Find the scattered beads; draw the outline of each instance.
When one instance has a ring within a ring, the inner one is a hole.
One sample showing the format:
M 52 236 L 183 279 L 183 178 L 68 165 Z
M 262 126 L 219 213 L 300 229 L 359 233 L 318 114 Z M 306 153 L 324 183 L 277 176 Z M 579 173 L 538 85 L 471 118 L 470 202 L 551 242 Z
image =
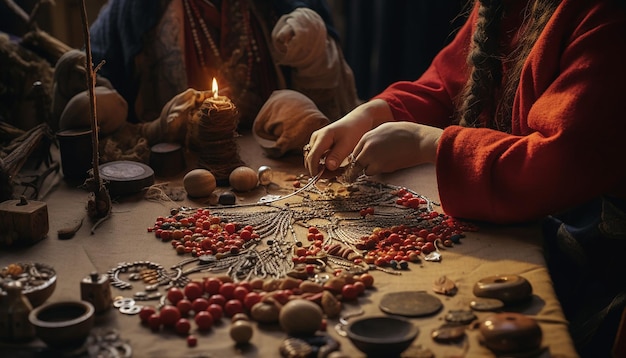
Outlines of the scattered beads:
M 326 256 L 333 257 L 333 265 L 354 271 L 361 271 L 370 267 L 384 272 L 397 274 L 408 269 L 410 263 L 441 260 L 438 247 L 451 247 L 460 243 L 466 231 L 475 231 L 476 227 L 432 210 L 435 203 L 408 189 L 360 180 L 350 186 L 351 190 L 332 189 L 330 184 L 323 190 L 317 187 L 316 182 L 309 179 L 307 184 L 295 192 L 302 193 L 302 201 L 278 206 L 270 202 L 234 206 L 213 212 L 206 208 L 183 208 L 172 211 L 170 217 L 159 216 L 147 231 L 163 242 L 169 242 L 177 254 L 213 258 L 202 262 L 195 272 L 210 268 L 210 272 L 223 270 L 234 279 L 247 280 L 254 276 L 283 277 L 295 270 L 310 277 L 320 273 L 314 262 Z M 301 240 L 293 227 L 294 223 L 307 225 L 306 241 Z M 322 219 L 329 223 L 324 225 L 308 225 L 309 221 Z M 338 217 L 336 213 L 352 213 L 355 215 Z M 295 177 L 295 182 L 301 183 L 306 177 Z M 221 194 L 220 203 L 226 203 Z
M 186 216 L 179 213 L 169 217 L 157 217 L 153 228 L 149 228 L 148 232 L 153 232 L 155 236 L 165 242 L 169 241 L 178 254 L 190 254 L 195 257 L 206 255 L 215 255 L 219 258 L 229 254 L 235 255 L 245 248 L 246 244 L 254 240 L 258 240 L 259 236 L 251 225 L 243 225 L 231 222 L 223 222 L 220 217 L 211 215 L 209 209 L 197 209 L 192 215 Z
M 231 338 L 238 344 L 244 344 L 251 339 L 253 331 L 250 320 L 255 320 L 254 308 L 264 305 L 275 305 L 278 314 L 287 303 L 299 299 L 318 306 L 327 317 L 336 317 L 337 312 L 332 311 L 335 307 L 332 303 L 343 301 L 354 301 L 365 294 L 366 289 L 372 289 L 374 280 L 370 274 L 354 275 L 339 270 L 332 278 L 323 283 L 317 283 L 307 280 L 296 280 L 291 278 L 275 279 L 257 279 L 250 281 L 232 282 L 226 277 L 207 276 L 200 280 L 189 282 L 184 288 L 170 287 L 159 306 L 144 305 L 135 307 L 141 324 L 155 333 L 170 331 L 186 338 L 187 345 L 191 347 L 198 345 L 198 339 L 189 333 L 196 329 L 202 332 L 210 332 L 217 322 L 223 322 L 223 317 L 229 317 Z M 131 305 L 131 299 L 120 299 L 115 301 L 118 306 Z M 323 321 L 318 330 L 325 330 L 325 321 Z M 278 323 L 279 314 L 272 323 Z M 207 302 L 201 306 L 197 302 Z

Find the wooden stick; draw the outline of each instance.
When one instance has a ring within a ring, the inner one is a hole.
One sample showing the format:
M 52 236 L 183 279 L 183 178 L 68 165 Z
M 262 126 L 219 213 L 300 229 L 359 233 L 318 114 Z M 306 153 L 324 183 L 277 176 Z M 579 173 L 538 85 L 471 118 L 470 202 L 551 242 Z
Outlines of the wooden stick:
M 7 7 L 26 23 L 29 24 L 30 22 L 30 18 L 28 14 L 18 5 L 12 0 L 3 0 Z
M 91 131 L 93 155 L 92 160 L 94 181 L 96 186 L 100 184 L 99 163 L 99 143 L 97 119 L 96 107 L 95 84 L 95 76 L 93 68 L 90 40 L 89 26 L 87 22 L 87 15 L 85 3 L 85 0 L 81 0 L 81 16 L 83 27 L 86 57 L 86 73 L 89 93 L 90 103 Z

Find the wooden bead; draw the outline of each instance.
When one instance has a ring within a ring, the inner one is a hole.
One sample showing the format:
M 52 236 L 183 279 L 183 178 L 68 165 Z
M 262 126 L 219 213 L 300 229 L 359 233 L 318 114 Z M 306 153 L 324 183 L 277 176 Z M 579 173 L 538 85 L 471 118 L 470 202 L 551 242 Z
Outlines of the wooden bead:
M 499 353 L 525 352 L 535 350 L 540 347 L 542 339 L 542 332 L 536 320 L 519 313 L 506 312 L 491 315 L 485 318 L 480 324 L 479 329 L 482 336 L 483 343 L 490 349 Z
M 236 320 L 230 327 L 230 335 L 233 340 L 238 344 L 246 344 L 249 342 L 253 335 L 254 330 L 252 325 L 249 321 L 245 320 Z
M 191 197 L 209 197 L 216 187 L 216 179 L 212 173 L 208 170 L 204 169 L 194 169 L 189 172 L 184 176 L 183 181 L 183 185 L 187 193 Z
M 474 285 L 473 292 L 476 297 L 493 298 L 500 300 L 506 304 L 522 302 L 530 298 L 532 294 L 532 288 L 529 282 L 523 277 L 516 275 L 497 275 L 484 278 L 480 280 Z
M 258 183 L 258 176 L 256 171 L 251 168 L 245 166 L 241 166 L 236 168 L 230 173 L 229 178 L 229 182 L 232 187 L 235 191 L 244 192 L 250 191 L 257 187 Z

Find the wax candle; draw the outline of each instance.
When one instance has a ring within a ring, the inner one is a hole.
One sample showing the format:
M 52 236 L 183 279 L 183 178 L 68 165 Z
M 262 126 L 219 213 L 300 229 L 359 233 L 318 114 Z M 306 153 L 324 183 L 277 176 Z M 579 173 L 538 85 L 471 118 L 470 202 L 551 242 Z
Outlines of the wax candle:
M 238 109 L 228 96 L 219 96 L 217 80 L 213 78 L 212 91 L 212 96 L 206 98 L 192 120 L 192 134 L 190 138 L 190 148 L 198 153 L 199 165 L 211 171 L 215 176 L 218 182 L 226 180 L 233 169 L 243 164 L 239 157 L 237 145 L 235 139 L 240 116 Z

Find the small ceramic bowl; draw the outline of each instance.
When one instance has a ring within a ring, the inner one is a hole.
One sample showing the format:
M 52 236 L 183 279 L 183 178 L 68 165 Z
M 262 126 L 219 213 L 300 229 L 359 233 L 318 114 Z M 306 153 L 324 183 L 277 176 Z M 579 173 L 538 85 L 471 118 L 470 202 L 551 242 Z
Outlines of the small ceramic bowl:
M 392 316 L 375 316 L 356 319 L 348 324 L 345 330 L 348 337 L 355 346 L 369 357 L 398 357 L 402 352 L 408 348 L 419 334 L 419 328 L 408 320 L 400 317 Z
M 29 320 L 35 328 L 36 335 L 50 347 L 58 349 L 71 349 L 79 347 L 83 345 L 90 332 L 95 320 L 94 315 L 95 309 L 91 303 L 84 301 L 58 301 L 44 304 L 32 310 L 29 316 Z
M 37 307 L 44 303 L 53 293 L 56 287 L 57 275 L 53 267 L 42 263 L 16 263 L 8 266 L 0 270 L 0 282 L 12 280 L 20 281 L 23 287 L 22 292 L 26 296 L 33 307 Z M 5 293 L 2 289 L 2 285 L 0 285 L 0 302 Z

